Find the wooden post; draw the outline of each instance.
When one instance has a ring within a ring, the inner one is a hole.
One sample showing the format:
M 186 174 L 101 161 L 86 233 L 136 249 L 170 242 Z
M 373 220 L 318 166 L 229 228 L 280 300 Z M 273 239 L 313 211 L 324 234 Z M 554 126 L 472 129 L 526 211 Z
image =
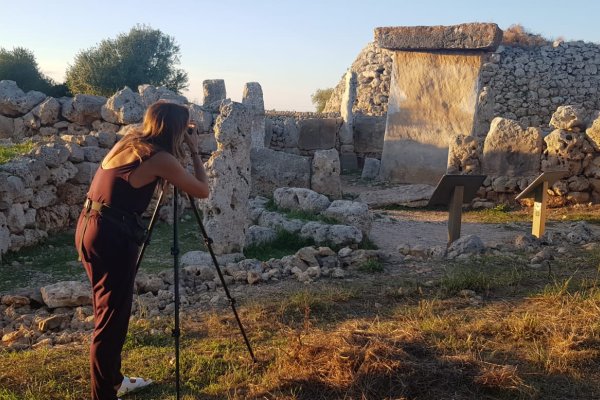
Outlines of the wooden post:
M 532 227 L 532 234 L 538 238 L 539 238 L 543 235 L 545 230 L 546 214 L 546 208 L 548 196 L 547 192 L 548 188 L 548 181 L 543 181 L 542 185 L 540 185 L 535 189 L 534 194 L 533 222 Z
M 450 197 L 449 209 L 448 230 L 448 245 L 449 245 L 460 237 L 461 226 L 462 210 L 463 199 L 464 193 L 464 186 L 455 186 L 452 193 Z

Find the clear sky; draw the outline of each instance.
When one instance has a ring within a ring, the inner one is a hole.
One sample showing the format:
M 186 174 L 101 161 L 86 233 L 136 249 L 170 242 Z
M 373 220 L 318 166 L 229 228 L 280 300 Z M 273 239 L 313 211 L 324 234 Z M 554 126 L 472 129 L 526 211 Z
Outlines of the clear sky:
M 101 41 L 129 31 L 136 24 L 146 24 L 175 38 L 180 47 L 181 67 L 189 74 L 190 90 L 184 93 L 191 101 L 202 103 L 202 80 L 224 78 L 229 98 L 240 102 L 244 82 L 257 81 L 262 85 L 266 109 L 314 111 L 309 95 L 317 89 L 335 86 L 362 48 L 373 39 L 373 28 L 383 26 L 445 25 L 469 22 L 494 22 L 504 29 L 517 22 L 530 31 L 552 39 L 561 36 L 569 40 L 600 42 L 598 21 L 600 14 L 600 1 L 596 0 L 460 0 L 448 1 L 414 0 L 409 1 L 393 0 L 360 1 L 356 0 L 278 0 L 142 0 L 31 0 L 24 2 L 12 0 L 0 0 L 0 47 L 8 49 L 19 46 L 33 51 L 41 70 L 56 81 L 62 82 L 67 67 L 79 51 L 95 46 Z

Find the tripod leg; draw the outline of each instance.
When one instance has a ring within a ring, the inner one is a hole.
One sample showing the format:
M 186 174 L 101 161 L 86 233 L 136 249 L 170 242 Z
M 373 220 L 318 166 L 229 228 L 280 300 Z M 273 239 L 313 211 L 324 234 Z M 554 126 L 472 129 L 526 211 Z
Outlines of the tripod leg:
M 166 181 L 162 186 L 157 202 L 156 206 L 153 212 L 148 228 L 146 239 L 143 244 L 138 255 L 136 263 L 136 273 L 139 268 L 146 248 L 150 243 L 152 233 L 157 220 L 158 212 L 162 205 L 162 202 L 166 185 Z
M 174 263 L 174 328 L 172 332 L 175 343 L 175 364 L 176 386 L 176 399 L 180 400 L 180 367 L 179 362 L 180 356 L 179 351 L 180 347 L 179 338 L 180 340 L 179 307 L 180 296 L 179 291 L 179 254 L 178 231 L 178 212 L 177 208 L 178 198 L 178 192 L 177 188 L 173 187 L 173 246 L 170 253 L 173 255 Z
M 192 196 L 188 194 L 188 198 L 205 242 L 207 248 L 210 254 L 220 280 L 233 312 L 241 333 L 253 362 L 257 362 L 243 326 L 236 309 L 235 304 L 235 299 L 231 296 L 225 281 L 217 260 L 212 248 L 212 239 L 209 238 L 206 232 L 196 205 Z

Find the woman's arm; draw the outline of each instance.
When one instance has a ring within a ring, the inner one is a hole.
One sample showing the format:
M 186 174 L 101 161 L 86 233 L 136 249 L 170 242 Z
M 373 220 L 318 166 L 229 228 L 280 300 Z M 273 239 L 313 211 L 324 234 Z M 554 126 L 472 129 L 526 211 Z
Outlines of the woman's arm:
M 187 193 L 196 198 L 204 198 L 208 197 L 209 193 L 208 179 L 201 160 L 198 154 L 192 154 L 193 163 L 196 177 L 187 171 L 174 156 L 166 152 L 159 152 L 145 162 L 147 170 L 155 176 L 162 178 L 174 185 L 179 189 Z

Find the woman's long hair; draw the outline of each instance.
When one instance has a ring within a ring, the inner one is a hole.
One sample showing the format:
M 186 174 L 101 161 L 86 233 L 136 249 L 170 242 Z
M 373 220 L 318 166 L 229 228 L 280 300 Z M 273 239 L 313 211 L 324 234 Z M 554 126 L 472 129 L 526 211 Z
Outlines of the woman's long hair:
M 157 151 L 166 151 L 178 158 L 183 157 L 183 150 L 182 148 L 185 131 L 189 121 L 189 111 L 187 107 L 178 104 L 165 101 L 158 101 L 149 106 L 145 114 L 141 130 L 135 130 L 121 139 L 118 153 L 130 147 L 141 160 Z

